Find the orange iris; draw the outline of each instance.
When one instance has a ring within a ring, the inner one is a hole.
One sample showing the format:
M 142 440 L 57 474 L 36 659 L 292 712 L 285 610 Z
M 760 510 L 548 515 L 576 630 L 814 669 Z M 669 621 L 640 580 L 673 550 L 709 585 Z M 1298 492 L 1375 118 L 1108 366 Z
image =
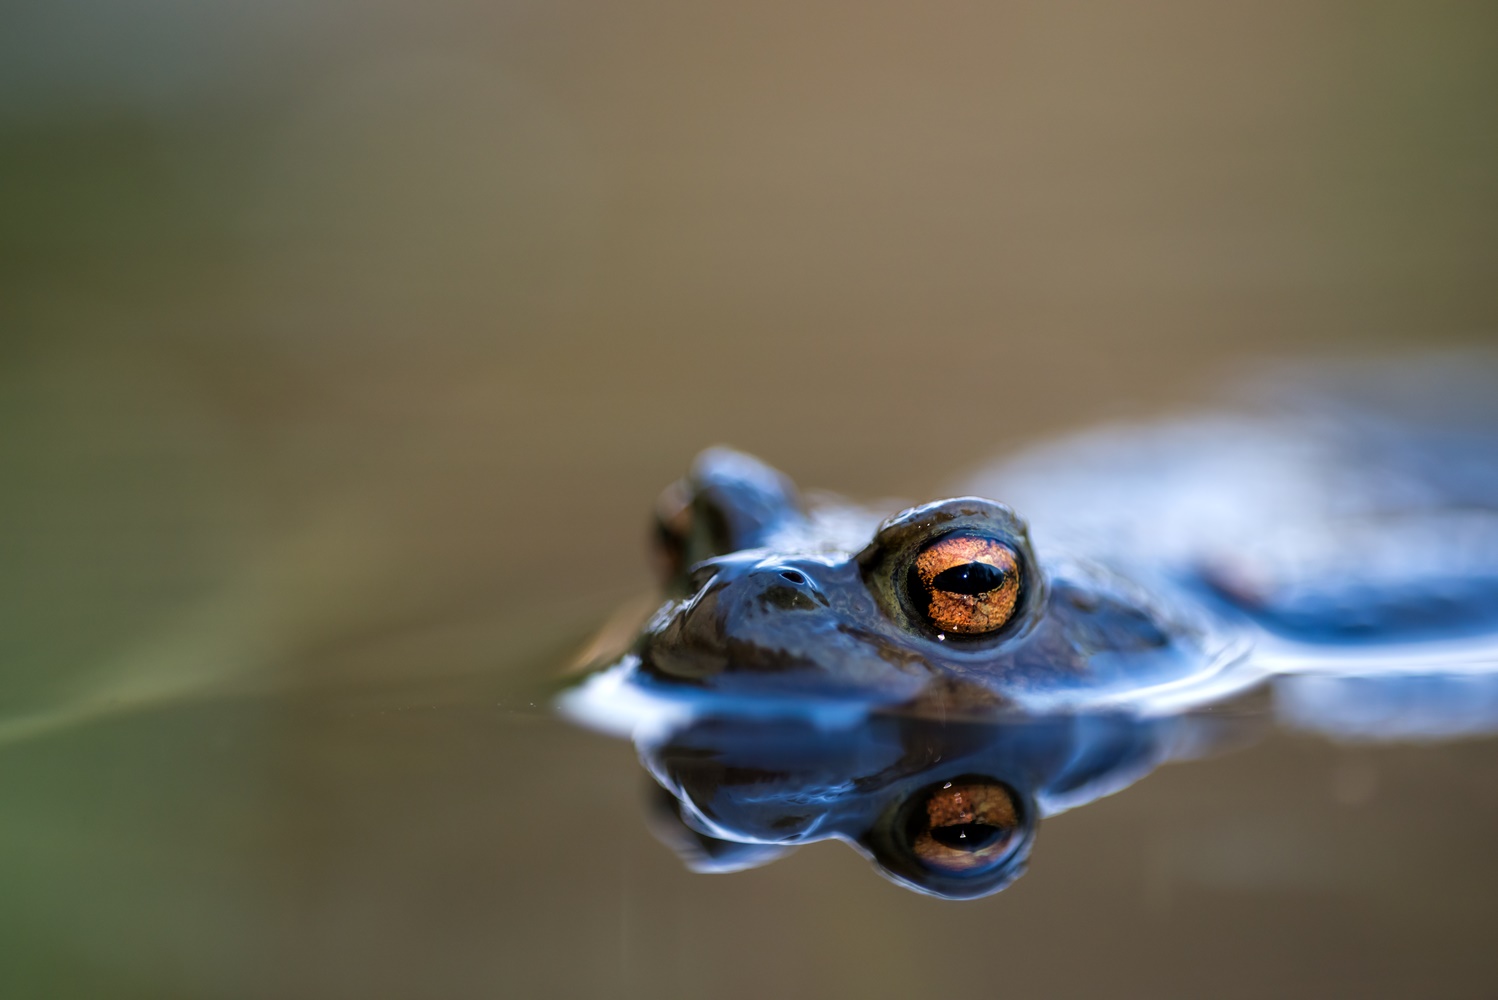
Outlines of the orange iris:
M 920 553 L 915 562 L 914 573 L 920 589 L 912 596 L 931 624 L 941 631 L 972 635 L 985 634 L 1001 628 L 1012 616 L 1018 600 L 1020 583 L 1018 558 L 1011 548 L 995 540 L 978 536 L 950 535 L 937 540 Z

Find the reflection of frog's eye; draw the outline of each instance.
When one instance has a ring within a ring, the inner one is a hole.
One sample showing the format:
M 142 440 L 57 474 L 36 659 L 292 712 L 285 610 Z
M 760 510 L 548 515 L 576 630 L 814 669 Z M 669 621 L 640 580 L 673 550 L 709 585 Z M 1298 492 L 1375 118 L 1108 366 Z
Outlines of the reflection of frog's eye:
M 971 777 L 946 782 L 931 789 L 924 801 L 910 811 L 907 829 L 908 844 L 915 857 L 927 868 L 942 873 L 958 875 L 986 869 L 1006 855 L 1021 825 L 1014 796 L 1007 787 L 991 779 Z
M 913 607 L 939 632 L 967 635 L 984 635 L 1002 628 L 1013 615 L 1019 597 L 1020 579 L 1019 561 L 1013 549 L 996 540 L 975 535 L 953 534 L 937 539 L 920 552 L 910 570 L 909 591 Z

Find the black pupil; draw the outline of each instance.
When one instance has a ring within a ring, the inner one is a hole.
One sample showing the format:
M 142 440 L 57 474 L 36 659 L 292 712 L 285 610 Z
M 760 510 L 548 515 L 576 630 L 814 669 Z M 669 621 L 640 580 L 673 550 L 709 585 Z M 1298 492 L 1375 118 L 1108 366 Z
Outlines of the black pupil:
M 951 567 L 936 575 L 932 581 L 931 588 L 945 592 L 966 595 L 977 595 L 986 593 L 999 587 L 1004 581 L 1004 572 L 993 565 L 979 562 L 971 562 Z
M 1001 837 L 1004 832 L 1000 827 L 977 823 L 953 825 L 933 828 L 930 832 L 933 839 L 947 847 L 960 850 L 974 852 L 989 846 Z

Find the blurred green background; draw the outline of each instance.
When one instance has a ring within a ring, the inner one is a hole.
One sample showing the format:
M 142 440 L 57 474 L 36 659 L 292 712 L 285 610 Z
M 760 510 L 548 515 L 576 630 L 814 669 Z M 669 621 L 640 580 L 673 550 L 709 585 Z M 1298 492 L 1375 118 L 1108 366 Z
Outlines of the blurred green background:
M 0 39 L 0 977 L 6 996 L 266 997 L 910 993 L 937 981 L 966 989 L 1183 995 L 1350 990 L 1399 996 L 1451 976 L 1445 995 L 1490 994 L 1498 766 L 1490 744 L 1356 752 L 1286 739 L 1255 755 L 1177 768 L 1047 828 L 1031 877 L 999 898 L 960 906 L 907 897 L 832 845 L 732 879 L 690 877 L 643 831 L 631 751 L 532 715 L 527 693 L 616 601 L 649 585 L 641 528 L 654 495 L 702 446 L 723 440 L 765 455 L 808 485 L 921 498 L 1001 449 L 1072 425 L 1210 401 L 1218 379 L 1268 358 L 1357 356 L 1494 342 L 1498 307 L 1498 7 L 1440 3 L 749 4 L 286 0 L 11 0 Z M 1347 767 L 1380 775 L 1377 795 L 1349 806 L 1334 794 Z M 1247 828 L 1276 846 L 1245 876 L 1228 848 Z

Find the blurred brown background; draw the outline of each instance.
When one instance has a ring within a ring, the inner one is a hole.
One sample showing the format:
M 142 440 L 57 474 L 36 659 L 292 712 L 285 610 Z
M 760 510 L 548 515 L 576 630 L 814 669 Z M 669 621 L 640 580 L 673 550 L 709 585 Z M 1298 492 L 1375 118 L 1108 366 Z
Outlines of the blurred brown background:
M 888 887 L 830 845 L 766 870 L 722 880 L 689 877 L 642 831 L 630 750 L 528 716 L 525 692 L 615 601 L 648 584 L 641 528 L 653 495 L 704 445 L 723 440 L 763 454 L 806 483 L 857 493 L 930 497 L 963 468 L 1051 429 L 1211 399 L 1216 379 L 1267 358 L 1363 355 L 1493 342 L 1498 307 L 1498 9 L 1482 4 L 616 4 L 19 0 L 0 31 L 0 902 L 0 979 L 34 996 L 791 995 L 954 987 L 1167 994 L 1408 990 L 1437 972 L 1453 976 L 1447 995 L 1491 995 L 1493 962 L 1465 936 L 1494 930 L 1492 746 L 1352 752 L 1294 741 L 1228 762 L 1184 766 L 1051 826 L 1022 885 L 983 904 L 936 904 Z M 1222 875 L 1246 816 L 1278 846 L 1245 875 Z M 1378 795 L 1349 807 L 1329 791 L 1349 765 L 1384 774 Z M 1346 847 L 1373 822 L 1382 844 Z

